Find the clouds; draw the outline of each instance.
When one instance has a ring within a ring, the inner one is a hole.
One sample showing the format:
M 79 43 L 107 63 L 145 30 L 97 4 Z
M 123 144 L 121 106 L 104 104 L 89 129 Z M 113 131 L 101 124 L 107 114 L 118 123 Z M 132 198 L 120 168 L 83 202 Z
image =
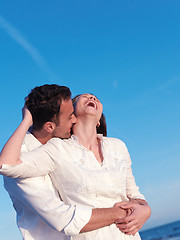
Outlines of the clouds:
M 176 78 L 173 78 L 165 82 L 159 86 L 157 90 L 161 92 L 168 89 L 169 91 L 170 88 L 174 88 L 178 86 L 180 84 L 180 80 L 179 77 L 174 77 Z
M 10 37 L 24 49 L 34 61 L 44 73 L 48 75 L 49 78 L 53 80 L 53 82 L 59 79 L 48 67 L 46 62 L 42 56 L 39 52 L 26 38 L 13 26 L 4 18 L 0 15 L 0 28 L 4 30 L 9 36 Z

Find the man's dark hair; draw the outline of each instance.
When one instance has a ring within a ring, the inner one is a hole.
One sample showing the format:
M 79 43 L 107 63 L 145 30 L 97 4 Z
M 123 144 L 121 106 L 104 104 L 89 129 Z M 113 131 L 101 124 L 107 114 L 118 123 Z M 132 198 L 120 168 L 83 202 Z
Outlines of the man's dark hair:
M 58 125 L 57 118 L 60 111 L 60 107 L 63 100 L 68 101 L 71 97 L 71 92 L 69 88 L 65 86 L 61 86 L 54 84 L 47 84 L 33 88 L 30 93 L 26 98 L 26 104 L 28 108 L 32 115 L 33 121 L 33 129 L 36 130 L 40 130 L 47 121 L 55 122 Z

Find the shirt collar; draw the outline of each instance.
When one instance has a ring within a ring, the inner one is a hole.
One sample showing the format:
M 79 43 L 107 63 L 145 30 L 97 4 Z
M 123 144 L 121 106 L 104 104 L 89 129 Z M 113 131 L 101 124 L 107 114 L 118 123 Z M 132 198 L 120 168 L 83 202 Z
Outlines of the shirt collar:
M 71 134 L 71 139 L 79 143 L 79 141 L 77 137 L 76 135 L 75 137 L 74 133 L 72 136 Z M 97 139 L 98 137 L 101 141 L 103 137 L 103 134 L 97 134 Z

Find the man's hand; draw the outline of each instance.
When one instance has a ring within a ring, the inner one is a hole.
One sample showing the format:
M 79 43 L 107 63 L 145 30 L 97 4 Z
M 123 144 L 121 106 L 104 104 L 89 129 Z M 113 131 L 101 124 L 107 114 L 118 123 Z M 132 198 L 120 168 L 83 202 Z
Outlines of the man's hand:
M 119 229 L 121 231 L 126 234 L 131 235 L 131 234 L 134 235 L 138 232 L 150 216 L 151 214 L 151 210 L 149 206 L 146 201 L 142 200 L 130 200 L 130 202 L 125 202 L 117 203 L 113 206 L 119 207 L 127 211 L 127 216 L 116 221 L 116 225 Z

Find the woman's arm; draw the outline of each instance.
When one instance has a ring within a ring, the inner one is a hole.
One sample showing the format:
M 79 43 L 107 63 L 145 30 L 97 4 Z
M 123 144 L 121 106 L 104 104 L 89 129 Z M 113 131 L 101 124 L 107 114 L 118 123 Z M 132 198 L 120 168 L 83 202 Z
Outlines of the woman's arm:
M 123 152 L 124 156 L 127 160 L 126 184 L 126 192 L 128 199 L 129 197 L 129 202 L 125 202 L 119 203 L 116 205 L 126 210 L 130 210 L 128 216 L 117 221 L 116 224 L 119 229 L 126 234 L 131 235 L 129 234 L 135 235 L 144 224 L 150 216 L 151 214 L 151 209 L 148 204 L 145 200 L 144 196 L 140 193 L 139 188 L 135 183 L 135 179 L 132 172 L 131 163 L 131 159 L 125 144 L 123 144 Z
M 47 148 L 44 146 L 30 152 L 20 153 L 22 144 L 27 131 L 32 124 L 32 118 L 31 114 L 25 106 L 23 109 L 23 119 L 19 126 L 7 142 L 2 150 L 0 157 L 0 174 L 9 177 L 16 178 L 18 177 L 23 178 L 43 176 L 47 174 L 55 169 L 55 165 L 53 161 L 47 152 L 44 148 L 48 149 L 48 144 Z M 51 143 L 50 146 L 55 152 L 56 148 Z
M 27 108 L 26 105 L 23 109 L 23 119 L 19 126 L 12 135 L 7 142 L 3 148 L 0 155 L 0 168 L 1 168 L 3 164 L 10 165 L 17 165 L 23 162 L 19 159 L 21 147 L 23 140 L 29 128 L 32 124 L 32 118 L 31 114 Z

